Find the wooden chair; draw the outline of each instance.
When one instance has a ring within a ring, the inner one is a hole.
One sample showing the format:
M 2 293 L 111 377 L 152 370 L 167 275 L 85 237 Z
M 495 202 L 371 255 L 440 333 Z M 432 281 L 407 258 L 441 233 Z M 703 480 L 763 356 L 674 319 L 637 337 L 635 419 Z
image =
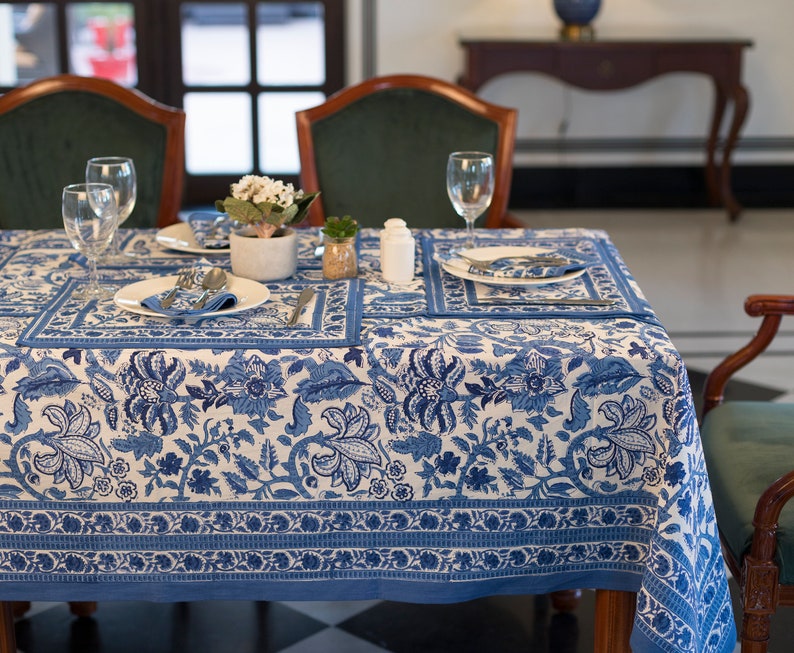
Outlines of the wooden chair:
M 488 103 L 467 90 L 446 81 L 415 75 L 393 75 L 370 79 L 335 93 L 322 105 L 300 112 L 296 115 L 301 168 L 301 187 L 307 191 L 321 190 L 322 194 L 310 209 L 310 224 L 322 225 L 327 215 L 352 215 L 362 226 L 379 227 L 390 217 L 402 217 L 412 227 L 461 227 L 464 221 L 453 210 L 446 192 L 446 166 L 449 153 L 458 150 L 477 150 L 494 153 L 497 174 L 493 199 L 484 224 L 489 227 L 522 225 L 507 215 L 517 114 L 516 110 Z
M 701 434 L 725 558 L 734 576 L 740 580 L 743 611 L 741 634 L 742 653 L 766 653 L 771 617 L 779 605 L 794 606 L 794 510 L 784 508 L 794 493 L 794 404 L 753 401 L 724 401 L 723 396 L 730 377 L 762 353 L 774 338 L 784 315 L 794 315 L 794 296 L 754 295 L 745 300 L 745 310 L 748 315 L 763 318 L 759 330 L 747 345 L 721 362 L 708 376 L 704 390 L 704 404 Z
M 129 156 L 134 160 L 137 174 L 138 192 L 135 209 L 125 225 L 143 227 L 166 226 L 178 220 L 177 213 L 181 205 L 184 173 L 184 140 L 185 116 L 184 111 L 158 103 L 138 91 L 120 86 L 109 80 L 66 75 L 41 79 L 0 96 L 0 228 L 52 228 L 61 226 L 61 193 L 64 185 L 84 181 L 86 160 L 95 156 Z

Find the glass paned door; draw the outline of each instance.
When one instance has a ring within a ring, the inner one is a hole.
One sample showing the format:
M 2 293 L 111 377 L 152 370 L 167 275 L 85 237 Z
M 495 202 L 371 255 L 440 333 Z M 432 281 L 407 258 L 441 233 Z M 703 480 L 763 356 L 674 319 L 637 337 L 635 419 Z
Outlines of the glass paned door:
M 294 86 L 298 85 L 321 86 L 326 80 L 324 7 L 322 2 L 266 3 L 257 4 L 257 24 L 256 37 L 258 81 L 261 86 Z
M 138 83 L 134 9 L 130 3 L 69 3 L 66 7 L 66 20 L 68 43 L 69 71 L 75 74 L 109 79 L 121 85 L 131 87 Z
M 33 3 L 0 3 L 0 87 L 12 87 L 26 84 L 36 79 L 66 72 L 80 75 L 106 78 L 128 87 L 135 86 L 138 82 L 135 12 L 133 3 L 59 2 Z
M 186 140 L 188 194 L 199 203 L 209 202 L 226 194 L 229 185 L 245 174 L 265 174 L 295 182 L 300 170 L 294 112 L 322 103 L 328 95 L 343 86 L 342 10 L 343 0 L 287 1 L 238 0 L 227 2 L 181 1 L 179 11 L 181 78 L 174 84 L 182 89 L 182 101 L 187 111 Z
M 37 78 L 56 74 L 60 71 L 56 5 L 51 3 L 0 3 L 0 86 L 11 87 L 27 83 Z

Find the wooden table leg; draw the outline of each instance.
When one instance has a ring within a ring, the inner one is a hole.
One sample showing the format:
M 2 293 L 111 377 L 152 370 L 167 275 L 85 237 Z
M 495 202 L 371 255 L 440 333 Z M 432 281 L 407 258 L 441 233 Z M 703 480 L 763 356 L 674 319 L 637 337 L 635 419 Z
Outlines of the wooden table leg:
M 16 653 L 16 642 L 14 626 L 12 602 L 0 602 L 0 653 Z
M 97 611 L 97 602 L 69 602 L 70 612 L 74 615 L 80 617 L 89 617 Z
M 550 593 L 553 608 L 559 612 L 573 612 L 578 609 L 581 597 L 581 590 L 577 589 L 571 590 L 561 590 Z
M 629 641 L 633 623 L 636 603 L 636 593 L 612 590 L 596 590 L 596 611 L 594 649 L 594 653 L 630 653 Z

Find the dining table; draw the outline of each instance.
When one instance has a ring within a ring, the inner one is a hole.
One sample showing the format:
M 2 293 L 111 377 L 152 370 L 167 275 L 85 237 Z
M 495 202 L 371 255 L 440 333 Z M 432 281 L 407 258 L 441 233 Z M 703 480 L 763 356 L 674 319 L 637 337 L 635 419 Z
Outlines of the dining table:
M 453 604 L 488 595 L 539 594 L 592 587 L 597 593 L 594 651 L 615 652 L 733 652 L 737 633 L 688 375 L 680 355 L 606 231 L 584 228 L 476 230 L 478 249 L 503 247 L 554 254 L 572 264 L 555 276 L 493 275 L 451 264 L 463 230 L 414 230 L 417 245 L 414 280 L 398 284 L 383 281 L 379 260 L 379 230 L 363 229 L 357 238 L 358 276 L 325 280 L 317 253 L 317 230 L 299 229 L 298 272 L 287 280 L 241 283 L 237 305 L 196 317 L 153 316 L 137 304 L 186 266 L 215 265 L 231 273 L 228 250 L 164 246 L 163 230 L 120 229 L 126 262 L 100 266 L 101 282 L 117 289 L 116 299 L 84 303 L 72 297 L 87 275 L 85 259 L 74 251 L 62 230 L 0 231 L 0 597 L 0 653 L 15 652 L 10 601 L 375 600 Z M 293 327 L 287 324 L 298 297 L 309 286 L 315 293 Z

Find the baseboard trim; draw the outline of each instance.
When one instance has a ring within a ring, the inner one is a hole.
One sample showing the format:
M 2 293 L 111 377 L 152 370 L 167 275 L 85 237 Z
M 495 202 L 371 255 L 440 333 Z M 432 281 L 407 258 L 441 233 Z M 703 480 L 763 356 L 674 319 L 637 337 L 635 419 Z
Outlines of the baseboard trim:
M 515 167 L 509 205 L 514 209 L 553 208 L 567 209 L 584 208 L 704 208 L 709 207 L 703 167 L 698 166 L 571 166 L 563 168 L 543 167 Z M 794 207 L 794 165 L 745 165 L 732 167 L 733 191 L 739 202 L 747 208 L 779 208 Z

